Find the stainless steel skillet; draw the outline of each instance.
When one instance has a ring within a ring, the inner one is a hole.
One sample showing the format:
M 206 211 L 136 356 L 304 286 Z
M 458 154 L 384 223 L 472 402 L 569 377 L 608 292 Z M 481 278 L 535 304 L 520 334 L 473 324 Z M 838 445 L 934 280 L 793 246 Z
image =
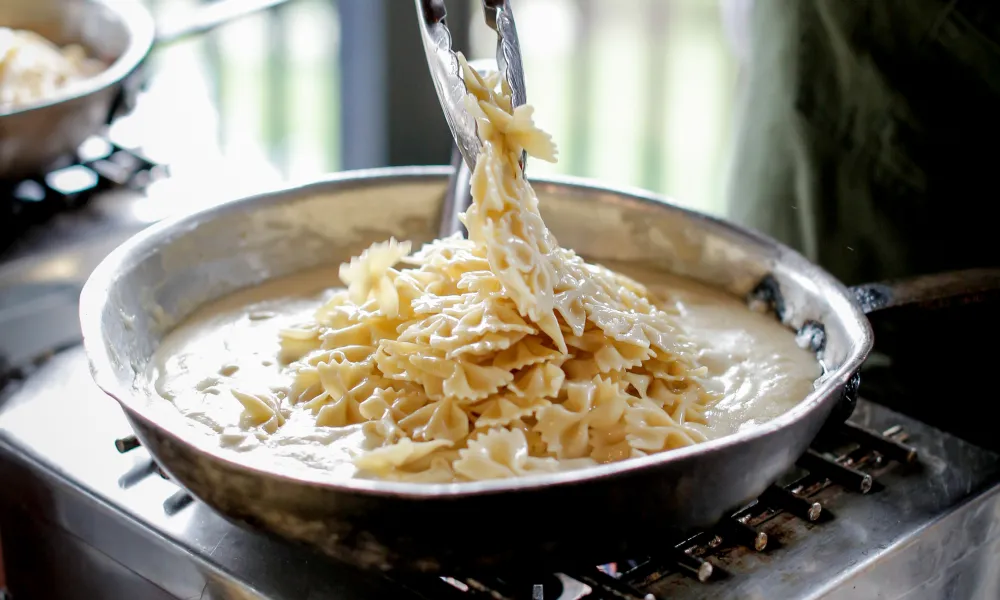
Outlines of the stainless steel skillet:
M 198 306 L 240 288 L 313 267 L 336 264 L 390 235 L 420 243 L 435 237 L 450 168 L 392 168 L 346 173 L 315 183 L 242 199 L 148 228 L 117 249 L 93 273 L 81 295 L 81 320 L 86 349 L 96 382 L 121 404 L 137 435 L 166 472 L 197 497 L 235 521 L 312 546 L 336 558 L 369 568 L 407 568 L 433 572 L 464 567 L 481 568 L 508 562 L 582 560 L 593 564 L 646 550 L 677 529 L 706 526 L 760 493 L 796 460 L 835 410 L 845 419 L 857 389 L 857 373 L 874 340 L 864 310 L 936 296 L 943 299 L 967 296 L 964 286 L 930 285 L 907 297 L 894 298 L 892 287 L 868 288 L 868 307 L 860 306 L 846 287 L 798 254 L 769 239 L 721 221 L 668 204 L 657 196 L 569 179 L 535 179 L 543 214 L 561 244 L 597 261 L 624 261 L 692 277 L 769 307 L 817 351 L 828 370 L 812 393 L 792 411 L 758 428 L 693 447 L 591 469 L 514 480 L 437 485 L 358 480 L 336 482 L 261 470 L 241 464 L 238 456 L 218 451 L 215 440 L 189 434 L 180 415 L 165 403 L 150 403 L 136 383 L 164 333 Z M 978 280 L 995 290 L 999 277 Z

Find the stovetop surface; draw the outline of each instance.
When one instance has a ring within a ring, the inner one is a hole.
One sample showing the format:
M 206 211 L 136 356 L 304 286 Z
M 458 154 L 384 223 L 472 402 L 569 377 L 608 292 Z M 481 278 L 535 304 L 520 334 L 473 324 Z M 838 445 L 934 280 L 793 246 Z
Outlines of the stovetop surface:
M 190 501 L 176 485 L 156 475 L 150 457 L 142 448 L 123 454 L 115 450 L 114 440 L 131 434 L 121 409 L 93 385 L 81 347 L 76 347 L 54 356 L 0 404 L 0 458 L 32 471 L 38 478 L 21 502 L 54 503 L 49 512 L 58 516 L 61 526 L 179 598 L 202 598 L 208 585 L 244 585 L 246 597 L 276 599 L 409 597 L 396 583 L 332 563 L 304 549 L 236 527 L 197 501 Z M 785 513 L 760 526 L 772 536 L 768 549 L 760 554 L 741 547 L 722 552 L 711 559 L 725 574 L 704 584 L 679 571 L 634 588 L 661 598 L 881 598 L 887 572 L 896 579 L 892 597 L 902 597 L 922 586 L 955 585 L 939 580 L 945 566 L 970 555 L 983 552 L 983 560 L 1000 550 L 1000 467 L 996 455 L 863 400 L 852 420 L 878 431 L 902 424 L 920 455 L 916 465 L 887 463 L 872 472 L 877 483 L 867 496 L 832 486 L 820 494 L 827 518 L 811 524 Z M 62 493 L 34 495 L 37 490 L 57 488 L 85 495 L 102 519 L 80 513 L 80 504 L 62 500 Z M 963 583 L 978 594 L 954 597 L 1000 597 L 995 581 Z M 125 521 L 136 534 L 128 544 L 115 537 L 104 519 Z M 446 584 L 428 596 L 425 581 L 415 597 L 444 597 Z M 877 577 L 867 575 L 876 561 L 883 563 Z

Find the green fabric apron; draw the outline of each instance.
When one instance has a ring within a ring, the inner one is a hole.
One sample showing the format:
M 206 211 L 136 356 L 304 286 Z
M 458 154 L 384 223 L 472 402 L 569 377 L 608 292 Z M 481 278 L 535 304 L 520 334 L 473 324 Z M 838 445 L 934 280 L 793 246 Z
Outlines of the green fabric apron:
M 729 190 L 730 218 L 790 244 L 848 284 L 954 269 L 1000 264 L 1000 231 L 996 209 L 1000 187 L 1000 0 L 756 0 L 749 28 L 751 49 L 740 100 L 739 126 Z

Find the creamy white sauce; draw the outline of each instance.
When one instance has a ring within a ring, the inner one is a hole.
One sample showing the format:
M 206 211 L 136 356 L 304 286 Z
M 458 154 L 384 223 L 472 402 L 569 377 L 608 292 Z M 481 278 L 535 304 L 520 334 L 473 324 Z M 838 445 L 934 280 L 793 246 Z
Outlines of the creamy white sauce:
M 280 352 L 278 332 L 283 328 L 306 321 L 333 291 L 323 287 L 338 279 L 334 269 L 322 269 L 278 280 L 232 295 L 203 308 L 165 338 L 151 362 L 147 382 L 151 395 L 169 402 L 223 447 L 242 454 L 251 463 L 285 472 L 304 470 L 319 471 L 333 480 L 355 476 L 351 453 L 366 448 L 360 424 L 341 428 L 317 427 L 310 410 L 283 402 L 288 420 L 270 436 L 243 423 L 243 407 L 230 390 L 270 390 L 283 400 L 293 379 Z M 722 399 L 706 411 L 708 425 L 691 424 L 712 440 L 756 426 L 787 412 L 809 394 L 822 369 L 814 356 L 797 345 L 794 334 L 771 317 L 748 310 L 742 300 L 689 280 L 616 266 L 612 267 L 647 285 L 659 298 L 681 310 L 680 320 L 701 349 L 698 358 L 722 393 Z
M 701 348 L 698 357 L 700 364 L 708 368 L 709 378 L 721 383 L 723 390 L 722 399 L 706 411 L 708 426 L 690 424 L 712 439 L 739 432 L 766 422 L 788 411 L 801 401 L 813 390 L 815 381 L 821 374 L 821 367 L 814 355 L 799 346 L 792 331 L 779 323 L 774 317 L 749 310 L 743 301 L 721 291 L 680 278 L 670 278 L 662 283 L 651 285 L 651 289 L 661 298 L 673 300 L 681 311 L 681 321 Z

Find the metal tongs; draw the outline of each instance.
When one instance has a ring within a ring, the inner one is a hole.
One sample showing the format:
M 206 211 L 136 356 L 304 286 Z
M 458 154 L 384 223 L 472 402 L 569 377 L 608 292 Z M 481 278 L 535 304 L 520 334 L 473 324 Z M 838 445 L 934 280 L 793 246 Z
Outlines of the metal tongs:
M 421 36 L 432 79 L 447 122 L 452 132 L 455 143 L 452 162 L 455 167 L 443 209 L 440 235 L 445 236 L 463 230 L 457 215 L 467 208 L 470 202 L 469 183 L 479 153 L 483 145 L 475 119 L 466 111 L 463 100 L 468 92 L 457 55 L 453 52 L 451 34 L 445 22 L 446 12 L 444 0 L 415 0 L 421 29 Z M 496 68 L 491 70 L 491 61 L 470 61 L 470 66 L 480 71 L 497 70 L 512 90 L 512 105 L 516 107 L 524 104 L 526 100 L 523 69 L 519 44 L 512 12 L 508 0 L 482 0 L 486 24 L 497 33 Z M 522 167 L 526 157 L 522 155 Z

